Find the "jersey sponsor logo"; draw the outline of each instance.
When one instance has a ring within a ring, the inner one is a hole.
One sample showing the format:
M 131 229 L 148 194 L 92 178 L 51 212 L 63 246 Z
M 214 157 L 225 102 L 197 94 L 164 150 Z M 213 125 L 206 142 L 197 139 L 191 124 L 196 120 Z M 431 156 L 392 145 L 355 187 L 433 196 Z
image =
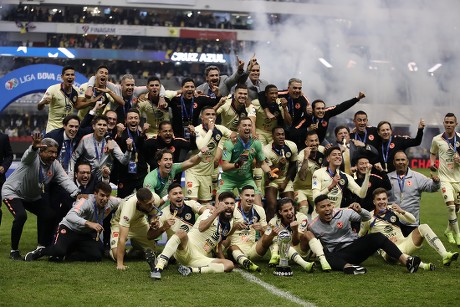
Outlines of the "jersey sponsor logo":
M 188 225 L 182 224 L 179 228 L 182 230 L 186 231 L 184 232 L 189 232 L 190 229 Z
M 131 221 L 130 220 L 128 216 L 123 216 L 123 219 L 127 222 Z
M 116 244 L 116 240 L 112 240 L 111 243 L 112 247 L 113 246 Z
M 192 190 L 191 189 L 187 189 L 187 194 L 190 195 L 192 194 Z
M 388 225 L 384 227 L 383 231 L 386 233 L 391 233 L 393 231 L 393 227 L 390 225 Z
M 193 183 L 190 181 L 187 182 L 187 187 L 190 188 L 194 187 L 193 186 Z
M 342 222 L 338 222 L 337 224 L 337 228 L 342 229 L 343 227 L 343 223 Z

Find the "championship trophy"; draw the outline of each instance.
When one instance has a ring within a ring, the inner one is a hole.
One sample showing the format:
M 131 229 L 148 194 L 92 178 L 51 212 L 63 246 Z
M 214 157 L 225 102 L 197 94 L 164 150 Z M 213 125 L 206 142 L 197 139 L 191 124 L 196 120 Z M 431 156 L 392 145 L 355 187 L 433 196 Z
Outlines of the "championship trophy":
M 291 246 L 291 234 L 287 229 L 286 231 L 285 229 L 280 231 L 278 235 L 278 239 L 280 259 L 279 265 L 276 266 L 276 270 L 273 273 L 274 275 L 279 276 L 293 276 L 293 273 L 291 268 L 288 263 L 288 253 L 289 249 Z

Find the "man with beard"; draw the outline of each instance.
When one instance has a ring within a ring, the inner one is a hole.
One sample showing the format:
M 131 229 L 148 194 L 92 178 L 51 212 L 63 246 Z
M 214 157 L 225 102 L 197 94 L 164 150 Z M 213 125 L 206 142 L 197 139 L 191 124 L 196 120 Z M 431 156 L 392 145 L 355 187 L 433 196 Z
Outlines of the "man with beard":
M 236 71 L 230 77 L 226 75 L 220 75 L 220 69 L 216 66 L 209 66 L 205 68 L 205 72 L 206 82 L 198 86 L 196 90 L 208 96 L 216 98 L 218 96 L 220 96 L 216 94 L 216 87 L 219 91 L 220 95 L 225 96 L 229 95 L 233 86 L 237 84 L 239 77 L 240 79 L 244 72 L 244 61 L 237 59 L 238 63 L 238 67 Z
M 401 252 L 396 245 L 381 233 L 370 234 L 359 238 L 357 234 L 351 229 L 351 222 L 365 222 L 370 220 L 372 216 L 369 211 L 362 209 L 358 203 L 353 203 L 346 209 L 339 209 L 335 208 L 333 203 L 328 199 L 327 195 L 322 194 L 315 198 L 315 206 L 318 216 L 308 225 L 308 229 L 313 233 L 316 238 L 320 240 L 324 248 L 325 257 L 333 270 L 342 271 L 346 274 L 358 275 L 367 273 L 367 268 L 358 265 L 374 254 L 377 250 L 382 249 L 392 258 L 405 265 L 410 273 L 415 273 L 418 269 L 421 262 L 420 258 L 416 256 L 410 256 Z
M 166 120 L 170 120 L 168 105 L 170 100 L 168 98 L 161 96 L 160 91 L 162 86 L 159 78 L 154 76 L 148 78 L 146 87 L 148 92 L 139 96 L 138 101 L 139 112 L 146 117 L 146 121 L 150 126 L 146 133 L 148 138 L 151 138 L 158 135 L 159 130 L 159 123 Z
M 249 185 L 253 186 L 256 191 L 256 204 L 262 206 L 261 191 L 257 188 L 253 178 L 252 163 L 255 158 L 257 166 L 262 168 L 271 181 L 277 177 L 276 172 L 272 171 L 265 161 L 262 145 L 260 141 L 252 138 L 252 121 L 249 117 L 240 118 L 238 129 L 238 136 L 234 145 L 233 140 L 228 140 L 224 143 L 222 162 L 222 169 L 223 171 L 219 186 L 219 193 L 231 191 L 236 188 L 239 189 L 244 186 Z
M 208 144 L 207 149 L 201 162 L 197 165 L 187 170 L 185 174 L 185 178 L 187 193 L 187 197 L 197 200 L 203 204 L 210 202 L 212 198 L 213 189 L 217 189 L 218 168 L 216 166 L 220 159 L 222 154 L 223 143 L 228 139 L 236 138 L 236 134 L 224 126 L 215 124 L 216 118 L 216 113 L 212 106 L 205 106 L 201 112 L 202 125 L 195 127 L 196 137 L 196 144 L 199 149 Z
M 374 211 L 372 219 L 363 223 L 359 235 L 362 236 L 368 233 L 381 233 L 394 242 L 403 253 L 410 254 L 419 249 L 425 240 L 442 258 L 444 266 L 450 266 L 451 262 L 458 259 L 459 253 L 448 252 L 441 241 L 428 224 L 421 224 L 408 235 L 404 236 L 400 227 L 400 222 L 404 221 L 407 223 L 415 222 L 415 217 L 410 213 L 404 210 L 396 204 L 389 206 L 387 192 L 384 188 L 379 188 L 374 191 L 373 196 Z M 425 263 L 421 262 L 419 266 L 425 270 L 434 270 L 435 266 L 430 263 Z M 387 253 L 382 253 L 383 259 L 389 260 Z
M 357 195 L 361 198 L 365 197 L 367 191 L 372 165 L 368 165 L 364 181 L 360 187 L 351 176 L 339 170 L 342 163 L 342 154 L 341 150 L 337 145 L 328 149 L 326 153 L 326 159 L 328 163 L 328 166 L 318 169 L 313 173 L 312 182 L 313 198 L 316 199 L 320 194 L 327 195 L 336 208 L 342 207 L 346 207 L 351 203 L 351 199 L 347 198 L 346 190 Z
M 319 145 L 319 140 L 316 131 L 309 131 L 305 140 L 306 148 L 300 151 L 297 157 L 297 174 L 293 183 L 295 194 L 295 200 L 298 205 L 298 211 L 306 215 L 312 212 L 309 208 L 313 209 L 314 205 L 312 187 L 312 176 L 315 171 L 321 168 L 324 158 L 324 152 L 325 150 L 323 146 Z
M 254 204 L 255 196 L 255 192 L 253 186 L 244 186 L 241 190 L 240 197 L 240 201 L 236 203 L 234 214 L 235 222 L 243 223 L 245 225 L 244 229 L 237 230 L 230 236 L 228 238 L 224 245 L 229 245 L 227 251 L 229 255 L 232 255 L 233 259 L 245 269 L 252 272 L 257 271 L 261 271 L 259 267 L 250 260 L 261 259 L 266 252 L 257 241 L 265 231 L 267 227 L 267 224 L 265 212 L 263 208 Z
M 148 173 L 144 180 L 143 186 L 153 193 L 155 200 L 155 204 L 158 206 L 163 205 L 167 198 L 167 191 L 170 184 L 174 181 L 174 177 L 179 173 L 192 167 L 200 163 L 202 157 L 207 149 L 207 147 L 203 147 L 200 152 L 182 163 L 173 163 L 173 157 L 172 152 L 168 149 L 163 149 L 158 151 L 155 156 L 159 167 Z
M 75 198 L 79 192 L 77 186 L 71 181 L 58 161 L 56 161 L 58 143 L 52 139 L 48 138 L 42 140 L 43 135 L 36 133 L 32 136 L 33 142 L 23 155 L 19 166 L 7 179 L 2 188 L 2 197 L 4 202 L 14 218 L 12 225 L 11 236 L 11 247 L 10 258 L 16 260 L 22 260 L 19 249 L 18 248 L 24 225 L 27 219 L 26 209 L 37 216 L 38 240 L 39 246 L 48 246 L 51 242 L 55 215 L 48 203 L 44 200 L 42 196 L 45 191 L 45 187 L 53 180 L 63 187 L 71 196 Z
M 176 260 L 181 264 L 178 269 L 181 275 L 186 276 L 192 273 L 216 273 L 229 272 L 233 270 L 234 266 L 232 262 L 224 257 L 221 244 L 231 233 L 233 227 L 239 227 L 234 224 L 233 214 L 235 205 L 235 196 L 230 192 L 224 192 L 218 197 L 218 202 L 213 210 L 206 210 L 200 216 L 193 227 L 188 233 L 181 229 L 171 236 L 164 248 L 162 253 L 158 257 L 156 266 L 151 273 L 151 278 L 157 280 L 161 279 L 161 273 L 168 262 L 170 258 L 173 254 Z M 219 258 L 213 258 L 211 253 L 215 250 Z
M 368 117 L 366 112 L 359 110 L 354 115 L 353 122 L 355 126 L 351 134 L 351 139 L 357 140 L 362 142 L 366 144 L 372 145 L 375 147 L 376 142 L 379 136 L 378 135 L 377 128 L 373 126 L 368 126 Z
M 432 171 L 438 171 L 439 177 L 441 181 L 441 190 L 445 204 L 446 204 L 448 213 L 448 225 L 445 234 L 447 236 L 449 243 L 460 245 L 460 232 L 458 224 L 458 214 L 460 207 L 460 134 L 455 131 L 457 124 L 457 119 L 454 113 L 447 113 L 444 118 L 443 123 L 445 131 L 433 138 L 430 150 L 430 162 Z M 439 158 L 439 168 L 435 164 L 437 155 Z
M 293 142 L 285 139 L 285 132 L 283 127 L 275 127 L 272 131 L 273 141 L 266 145 L 263 149 L 268 166 L 273 170 L 278 170 L 277 172 L 278 178 L 267 182 L 265 189 L 266 206 L 265 210 L 267 215 L 267 219 L 271 219 L 275 214 L 275 209 L 278 196 L 278 193 L 281 199 L 285 197 L 292 199 L 294 199 L 293 179 L 295 176 L 297 168 L 297 157 L 298 153 L 296 144 Z
M 158 208 L 154 204 L 155 200 L 150 190 L 145 188 L 140 188 L 137 192 L 127 197 L 122 201 L 114 215 L 111 222 L 110 255 L 117 263 L 116 270 L 126 270 L 128 267 L 124 265 L 125 252 L 127 239 L 130 239 L 133 249 L 139 249 L 144 251 L 148 256 L 155 247 L 155 241 L 147 239 L 147 235 L 150 225 L 148 220 L 159 214 Z
M 329 119 L 344 112 L 353 106 L 359 101 L 364 98 L 365 98 L 365 94 L 360 91 L 356 97 L 346 101 L 334 106 L 326 108 L 325 102 L 319 99 L 312 102 L 313 113 L 311 117 L 308 115 L 306 125 L 308 131 L 313 130 L 317 131 L 320 142 L 321 144 L 324 141 L 329 123 Z
M 108 180 L 113 162 L 113 156 L 121 163 L 125 165 L 129 163 L 133 147 L 132 140 L 131 138 L 126 140 L 127 149 L 125 153 L 123 153 L 117 143 L 112 138 L 106 138 L 107 132 L 107 117 L 103 115 L 94 117 L 93 122 L 93 133 L 84 136 L 73 153 L 70 167 L 72 171 L 75 169 L 75 165 L 80 158 L 85 161 L 90 163 L 93 172 L 92 176 L 96 181 Z
M 66 260 L 81 261 L 102 261 L 102 255 L 100 247 L 99 237 L 103 230 L 102 221 L 111 211 L 117 208 L 122 199 L 109 196 L 112 190 L 109 184 L 100 181 L 95 188 L 94 194 L 89 195 L 87 199 L 81 198 L 62 220 L 58 228 L 54 244 L 44 248 L 40 248 L 26 254 L 25 261 L 33 261 L 45 256 L 55 257 L 59 259 L 65 258 Z
M 219 114 L 221 119 L 221 124 L 226 127 L 233 131 L 237 131 L 237 126 L 240 118 L 244 117 L 248 117 L 252 119 L 254 124 L 253 126 L 254 128 L 253 135 L 255 135 L 255 129 L 256 113 L 254 105 L 248 99 L 248 90 L 246 86 L 238 84 L 235 88 L 235 94 L 228 98 L 224 96 L 214 108 L 218 116 Z
M 280 260 L 278 243 L 276 239 L 280 231 L 284 229 L 289 231 L 291 235 L 291 246 L 288 251 L 288 258 L 298 264 L 307 272 L 312 272 L 314 267 L 314 262 L 307 262 L 301 257 L 307 257 L 309 251 L 303 251 L 301 247 L 301 239 L 307 230 L 308 221 L 307 216 L 302 213 L 296 211 L 294 205 L 293 200 L 288 198 L 284 198 L 277 201 L 276 210 L 276 215 L 268 222 L 268 226 L 264 234 L 257 244 L 258 249 L 263 256 L 269 248 L 271 252 L 271 257 L 268 265 L 272 267 L 277 266 Z M 322 250 L 316 250 L 314 245 L 313 247 L 312 252 L 318 255 L 323 255 Z M 327 270 L 326 263 L 323 268 Z
M 250 60 L 248 64 L 246 72 L 243 75 L 238 82 L 240 84 L 245 84 L 248 89 L 248 96 L 250 100 L 258 99 L 258 93 L 264 91 L 265 87 L 269 84 L 269 82 L 260 78 L 260 65 L 254 55 Z
M 49 87 L 46 91 L 43 97 L 37 105 L 38 110 L 43 110 L 45 105 L 49 105 L 48 120 L 46 130 L 47 133 L 55 129 L 62 128 L 62 122 L 65 117 L 73 113 L 73 109 L 79 109 L 83 107 L 84 98 L 78 98 L 78 88 L 74 86 L 75 74 L 75 69 L 71 66 L 66 66 L 62 68 L 61 78 L 63 82 Z
M 174 135 L 178 137 L 185 138 L 186 140 L 190 140 L 191 132 L 199 123 L 199 119 L 200 113 L 203 107 L 208 105 L 213 106 L 217 104 L 221 97 L 217 86 L 214 86 L 215 94 L 214 98 L 202 95 L 200 96 L 195 96 L 195 82 L 190 78 L 184 78 L 182 82 L 181 95 L 172 98 L 170 103 L 173 119 L 173 125 Z
M 86 102 L 81 107 L 77 115 L 82 119 L 83 119 L 90 109 L 97 101 L 101 101 L 102 106 L 97 116 L 103 113 L 106 108 L 113 111 L 118 105 L 123 106 L 125 102 L 118 92 L 119 92 L 118 88 L 112 83 L 108 82 L 108 67 L 104 65 L 100 65 L 96 70 L 95 76 L 92 76 L 88 82 L 81 85 L 79 91 L 79 98 L 86 98 Z M 93 85 L 95 86 L 93 91 Z
M 190 141 L 178 137 L 174 137 L 174 133 L 171 121 L 162 121 L 159 125 L 159 132 L 157 137 L 151 138 L 145 141 L 144 146 L 144 150 L 146 161 L 149 165 L 151 170 L 159 167 L 155 158 L 155 154 L 162 149 L 168 149 L 172 152 L 173 156 L 173 161 L 176 163 L 184 161 L 185 154 L 183 153 L 196 148 L 195 136 L 195 132 L 194 128 L 190 130 L 191 134 Z
M 143 181 L 148 172 L 147 168 L 147 164 L 144 157 L 144 144 L 146 137 L 145 133 L 148 129 L 149 124 L 145 124 L 142 130 L 140 126 L 140 112 L 136 109 L 132 108 L 127 113 L 126 119 L 125 121 L 126 127 L 120 123 L 119 125 L 123 128 L 123 132 L 119 135 L 117 133 L 116 141 L 122 151 L 125 152 L 128 150 L 127 145 L 127 140 L 132 139 L 132 151 L 130 161 L 126 164 L 122 164 L 116 160 L 114 166 L 116 167 L 118 179 L 118 185 L 117 196 L 123 198 L 133 193 L 134 190 L 137 190 L 143 186 Z
M 401 221 L 401 227 L 402 233 L 406 236 L 420 225 L 420 208 L 422 193 L 425 192 L 434 192 L 438 191 L 441 185 L 440 178 L 433 174 L 431 174 L 431 178 L 429 178 L 424 175 L 409 168 L 409 161 L 406 155 L 402 150 L 395 153 L 393 163 L 396 170 L 388 174 L 388 177 L 392 186 L 390 197 L 390 202 L 398 204 L 402 209 L 414 215 L 416 221 L 412 222 Z

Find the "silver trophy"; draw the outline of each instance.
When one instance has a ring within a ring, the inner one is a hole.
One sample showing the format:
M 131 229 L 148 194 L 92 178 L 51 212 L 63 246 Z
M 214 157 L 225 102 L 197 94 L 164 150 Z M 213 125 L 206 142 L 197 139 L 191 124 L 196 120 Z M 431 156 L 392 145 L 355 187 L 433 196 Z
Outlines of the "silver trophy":
M 279 232 L 278 237 L 279 251 L 280 257 L 280 261 L 278 266 L 276 266 L 276 270 L 273 273 L 278 276 L 293 276 L 293 273 L 291 267 L 289 266 L 288 259 L 288 253 L 289 249 L 291 246 L 291 233 L 287 230 L 284 229 Z

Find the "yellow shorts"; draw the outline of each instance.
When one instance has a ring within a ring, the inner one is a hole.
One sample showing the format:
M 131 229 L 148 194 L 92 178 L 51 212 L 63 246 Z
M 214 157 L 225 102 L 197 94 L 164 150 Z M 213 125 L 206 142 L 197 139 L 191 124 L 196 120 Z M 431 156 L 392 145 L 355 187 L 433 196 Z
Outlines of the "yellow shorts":
M 445 203 L 452 202 L 457 203 L 455 204 L 460 204 L 460 183 L 453 183 L 449 182 L 441 181 L 441 192 L 443 196 Z
M 185 171 L 185 181 L 186 197 L 191 198 L 195 198 L 201 200 L 212 200 L 212 175 L 205 175 L 201 176 Z
M 148 248 L 153 249 L 155 248 L 155 240 L 147 240 L 147 233 L 149 229 L 149 224 L 144 224 L 146 225 L 141 225 L 137 227 L 130 227 L 128 235 L 128 240 L 129 238 L 133 247 L 140 248 L 144 250 Z M 111 249 L 118 247 L 119 229 L 119 225 L 112 225 L 111 230 L 110 245 Z
M 280 178 L 273 180 L 268 183 L 268 187 L 273 187 L 277 189 L 279 189 L 279 185 L 283 183 L 284 182 L 284 178 Z M 286 187 L 281 193 L 289 192 L 293 192 L 294 190 L 293 186 L 293 182 L 290 180 L 286 186 Z
M 197 248 L 189 242 L 186 246 L 184 250 L 177 250 L 174 255 L 177 261 L 183 265 L 196 268 L 201 267 L 207 266 L 215 260 L 216 258 L 207 257 L 200 252 L 198 248 Z
M 298 204 L 304 201 L 308 201 L 309 204 L 314 205 L 313 194 L 312 190 L 310 189 L 306 189 L 304 190 L 295 190 L 295 200 Z

